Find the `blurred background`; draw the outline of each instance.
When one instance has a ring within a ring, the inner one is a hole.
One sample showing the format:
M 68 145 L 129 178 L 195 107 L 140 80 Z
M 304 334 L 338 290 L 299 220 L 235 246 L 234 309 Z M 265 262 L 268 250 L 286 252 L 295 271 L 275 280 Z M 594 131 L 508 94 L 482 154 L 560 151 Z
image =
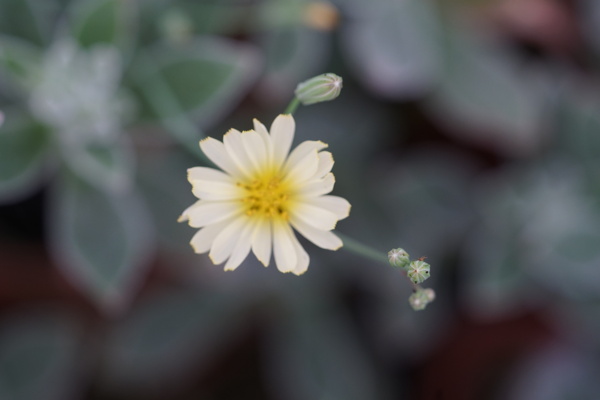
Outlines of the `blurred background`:
M 0 400 L 219 400 L 240 398 L 273 400 L 450 399 L 597 399 L 600 388 L 600 2 L 595 0 L 252 0 L 0 0 L 0 108 L 5 118 L 0 130 Z M 424 311 L 414 312 L 407 302 L 411 287 L 398 271 L 345 251 L 328 252 L 307 244 L 312 264 L 302 277 L 285 275 L 250 258 L 235 272 L 224 272 L 188 245 L 195 230 L 175 220 L 193 200 L 185 169 L 204 164 L 197 142 L 208 135 L 220 139 L 229 128 L 251 129 L 253 117 L 268 125 L 290 102 L 296 83 L 326 71 L 344 77 L 344 89 L 337 100 L 298 109 L 296 142 L 321 139 L 335 156 L 336 193 L 353 203 L 351 216 L 338 224 L 338 230 L 383 252 L 402 246 L 415 258 L 426 255 L 433 275 L 424 285 L 435 289 L 438 298 Z

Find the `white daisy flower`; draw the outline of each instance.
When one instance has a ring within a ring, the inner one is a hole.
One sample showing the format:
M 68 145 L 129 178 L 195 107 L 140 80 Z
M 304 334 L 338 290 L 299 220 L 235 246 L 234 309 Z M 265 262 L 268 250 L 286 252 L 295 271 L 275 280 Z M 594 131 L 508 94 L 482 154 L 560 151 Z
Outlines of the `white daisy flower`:
M 322 151 L 328 145 L 319 141 L 305 141 L 290 152 L 295 129 L 295 121 L 291 115 L 279 115 L 274 121 L 269 132 L 258 120 L 254 120 L 254 130 L 243 132 L 232 129 L 224 135 L 223 142 L 208 137 L 200 142 L 201 149 L 222 171 L 205 167 L 196 167 L 188 169 L 188 179 L 192 186 L 192 192 L 199 200 L 183 212 L 178 221 L 188 221 L 190 226 L 201 229 L 195 234 L 190 242 L 196 253 L 207 253 L 214 264 L 226 262 L 224 270 L 235 270 L 251 251 L 264 266 L 268 266 L 273 252 L 277 268 L 282 272 L 290 272 L 299 275 L 305 272 L 309 264 L 309 256 L 296 238 L 293 229 L 321 248 L 336 250 L 344 244 L 332 231 L 337 222 L 349 215 L 350 203 L 341 197 L 326 195 L 332 191 L 335 180 L 331 170 L 334 162 L 330 152 Z

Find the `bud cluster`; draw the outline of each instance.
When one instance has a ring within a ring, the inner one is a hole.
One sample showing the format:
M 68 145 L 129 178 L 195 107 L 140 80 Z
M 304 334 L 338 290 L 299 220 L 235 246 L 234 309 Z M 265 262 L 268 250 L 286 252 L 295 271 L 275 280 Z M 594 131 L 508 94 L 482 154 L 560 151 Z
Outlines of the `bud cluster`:
M 414 310 L 423 310 L 428 304 L 434 300 L 435 294 L 432 289 L 424 289 L 419 286 L 420 284 L 430 277 L 430 265 L 424 261 L 424 258 L 411 261 L 408 253 L 399 247 L 388 252 L 388 258 L 390 265 L 400 268 L 404 271 L 409 280 L 413 283 L 415 290 L 408 300 Z

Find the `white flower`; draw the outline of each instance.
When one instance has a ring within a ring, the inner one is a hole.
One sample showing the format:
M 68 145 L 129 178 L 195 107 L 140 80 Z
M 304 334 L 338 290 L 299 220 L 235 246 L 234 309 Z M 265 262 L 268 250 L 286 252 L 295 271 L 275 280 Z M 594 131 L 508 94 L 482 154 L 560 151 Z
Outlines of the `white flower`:
M 188 221 L 189 225 L 199 229 L 190 242 L 196 253 L 208 253 L 213 264 L 220 264 L 226 261 L 225 270 L 235 270 L 251 251 L 263 265 L 268 266 L 273 252 L 277 268 L 282 272 L 290 272 L 299 275 L 305 272 L 309 263 L 309 256 L 297 240 L 292 228 L 321 248 L 336 250 L 344 244 L 332 231 L 337 221 L 349 216 L 350 204 L 345 199 L 327 194 L 331 192 L 335 181 L 331 170 L 334 162 L 331 153 L 322 150 L 328 146 L 321 141 L 305 141 L 290 152 L 295 129 L 295 121 L 291 115 L 280 115 L 274 121 L 269 132 L 258 120 L 254 119 L 254 130 L 242 132 L 232 129 L 224 135 L 223 143 L 210 137 L 199 142 L 201 149 L 222 171 L 204 167 L 196 167 L 188 169 L 188 179 L 192 185 L 192 191 L 199 200 L 183 212 L 179 221 Z

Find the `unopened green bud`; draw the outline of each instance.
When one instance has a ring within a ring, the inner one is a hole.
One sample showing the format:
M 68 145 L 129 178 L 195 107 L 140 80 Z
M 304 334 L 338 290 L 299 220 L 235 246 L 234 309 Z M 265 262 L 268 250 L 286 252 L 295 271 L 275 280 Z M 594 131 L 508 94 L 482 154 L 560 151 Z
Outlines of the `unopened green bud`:
M 407 275 L 413 283 L 417 284 L 421 283 L 430 277 L 430 265 L 422 260 L 415 260 L 410 263 L 407 270 Z
M 409 298 L 409 303 L 414 310 L 417 311 L 425 309 L 425 307 L 435 299 L 435 292 L 431 289 L 420 289 L 413 293 Z
M 405 250 L 401 248 L 396 248 L 398 249 L 393 249 L 388 252 L 388 257 L 389 263 L 393 266 L 406 269 L 410 262 L 409 254 Z
M 308 105 L 320 102 L 333 100 L 339 96 L 342 88 L 342 78 L 332 73 L 327 73 L 312 78 L 297 85 L 295 92 L 296 98 L 304 105 Z

